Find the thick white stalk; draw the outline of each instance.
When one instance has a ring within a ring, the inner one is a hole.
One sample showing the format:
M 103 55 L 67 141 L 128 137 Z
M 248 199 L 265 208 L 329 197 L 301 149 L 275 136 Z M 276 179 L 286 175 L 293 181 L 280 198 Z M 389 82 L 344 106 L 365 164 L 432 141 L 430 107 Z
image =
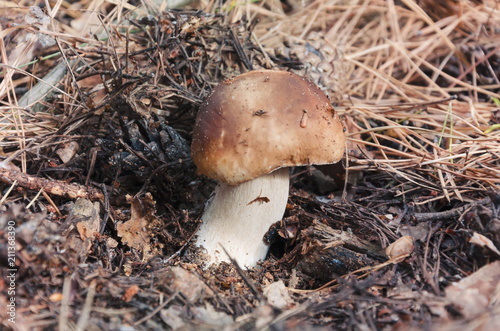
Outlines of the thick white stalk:
M 223 261 L 230 262 L 220 245 L 222 245 L 241 267 L 254 267 L 259 260 L 263 260 L 266 256 L 269 246 L 263 242 L 263 237 L 272 224 L 282 219 L 287 203 L 289 188 L 289 171 L 287 167 L 236 186 L 230 186 L 226 184 L 219 184 L 202 217 L 202 223 L 198 232 L 196 245 L 205 248 L 210 263 L 219 263 Z

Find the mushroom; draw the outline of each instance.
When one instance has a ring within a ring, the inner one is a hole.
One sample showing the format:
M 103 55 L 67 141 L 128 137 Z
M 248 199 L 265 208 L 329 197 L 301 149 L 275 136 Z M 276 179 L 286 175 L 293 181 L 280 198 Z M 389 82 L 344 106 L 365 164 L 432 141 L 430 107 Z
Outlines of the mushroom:
M 325 94 L 313 83 L 293 73 L 267 70 L 259 70 L 246 73 L 220 83 L 202 104 L 196 118 L 191 149 L 192 158 L 201 173 L 219 182 L 201 218 L 202 222 L 197 234 L 196 245 L 205 249 L 209 263 L 230 262 L 222 247 L 243 267 L 254 267 L 258 261 L 265 258 L 269 247 L 262 239 L 272 224 L 282 219 L 287 203 L 289 188 L 289 167 L 316 164 L 330 164 L 338 162 L 343 156 L 345 141 L 344 128 Z

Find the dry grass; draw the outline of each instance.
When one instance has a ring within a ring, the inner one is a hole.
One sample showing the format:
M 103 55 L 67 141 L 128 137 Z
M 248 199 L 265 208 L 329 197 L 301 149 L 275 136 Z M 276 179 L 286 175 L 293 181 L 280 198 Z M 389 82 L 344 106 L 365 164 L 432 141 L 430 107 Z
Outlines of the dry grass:
M 445 2 L 439 6 L 425 0 L 418 4 L 412 1 L 329 1 L 297 2 L 287 15 L 278 1 L 263 1 L 258 3 L 239 0 L 223 4 L 220 11 L 215 2 L 197 4 L 213 12 L 226 12 L 228 22 L 235 22 L 244 17 L 261 20 L 254 29 L 253 39 L 270 54 L 276 54 L 285 41 L 288 54 L 306 63 L 305 69 L 296 70 L 309 77 L 325 89 L 348 125 L 350 139 L 348 148 L 351 152 L 370 151 L 363 157 L 352 160 L 350 170 L 384 170 L 401 179 L 439 191 L 441 196 L 461 198 L 461 193 L 469 187 L 488 188 L 499 183 L 499 144 L 500 130 L 490 129 L 496 123 L 498 107 L 491 98 L 499 98 L 498 68 L 500 9 L 497 1 L 477 1 Z M 40 81 L 37 69 L 50 60 L 32 66 L 33 74 L 24 71 L 22 65 L 31 63 L 33 54 L 38 52 L 36 25 L 24 25 L 2 30 L 0 47 L 4 80 L 0 83 L 2 147 L 16 144 L 22 150 L 34 139 L 56 132 L 60 117 L 54 112 L 28 112 L 29 107 L 42 100 L 44 95 L 19 109 L 16 88 Z M 57 40 L 57 49 L 52 54 L 64 54 L 68 57 L 100 47 L 112 54 L 124 49 L 123 39 L 106 39 L 100 42 L 87 36 L 91 30 L 97 37 L 101 32 L 116 29 L 110 22 L 120 21 L 129 10 L 140 16 L 143 10 L 122 2 L 106 11 L 105 7 L 114 2 L 96 1 L 84 11 L 72 11 L 64 8 L 65 3 L 59 0 L 47 16 L 57 18 L 62 10 L 72 15 L 71 26 L 54 22 L 42 28 L 43 32 Z M 86 106 L 76 103 L 77 91 L 62 93 L 68 108 Z M 7 7 L 13 7 L 18 17 L 27 11 L 22 5 L 7 2 Z M 8 36 L 23 42 L 9 45 L 10 57 L 3 41 Z M 279 64 L 266 58 L 267 63 L 274 67 Z M 422 176 L 429 176 L 435 180 L 421 181 Z M 25 159 L 21 158 L 22 169 L 26 169 Z M 75 44 L 88 43 L 83 47 L 74 48 Z M 459 96 L 451 102 L 450 96 Z
M 307 4 L 286 17 L 269 16 L 255 28 L 260 42 L 271 52 L 287 41 L 290 46 L 288 52 L 308 61 L 307 69 L 300 71 L 322 86 L 337 104 L 337 111 L 346 118 L 350 139 L 347 147 L 353 156 L 361 151 L 364 155 L 351 160 L 350 170 L 385 170 L 401 182 L 407 182 L 439 192 L 437 199 L 444 197 L 462 199 L 462 194 L 469 189 L 497 188 L 500 181 L 499 155 L 500 151 L 498 123 L 499 105 L 492 100 L 500 98 L 499 70 L 500 36 L 498 29 L 500 22 L 500 5 L 497 1 L 421 2 L 420 6 L 413 1 L 402 1 L 397 4 L 393 1 L 330 1 L 318 0 Z M 241 6 L 251 13 L 261 13 L 253 3 Z M 312 54 L 314 50 L 322 54 L 323 60 Z

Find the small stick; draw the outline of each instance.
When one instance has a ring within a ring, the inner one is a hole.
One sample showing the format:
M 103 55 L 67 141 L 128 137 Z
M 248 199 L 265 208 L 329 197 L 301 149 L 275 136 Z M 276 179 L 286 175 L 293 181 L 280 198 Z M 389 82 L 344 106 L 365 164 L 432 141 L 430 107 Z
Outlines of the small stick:
M 77 323 L 76 330 L 77 331 L 82 331 L 87 329 L 87 327 L 89 319 L 93 301 L 95 296 L 96 290 L 96 280 L 93 280 L 91 283 L 87 293 L 86 299 L 84 305 Z
M 137 326 L 141 324 L 147 320 L 151 318 L 155 315 L 166 306 L 173 300 L 176 298 L 179 293 L 179 291 L 176 291 L 176 292 L 172 294 L 170 298 L 161 304 L 156 308 L 149 314 L 145 316 L 141 319 L 137 321 L 132 325 Z
M 6 193 L 2 198 L 0 201 L 0 206 L 4 203 L 7 198 L 12 190 L 18 183 L 15 179 L 14 181 Z
M 58 208 L 48 194 L 42 189 L 42 193 L 45 198 L 49 203 L 55 210 L 59 216 L 62 216 L 62 214 Z
M 17 181 L 18 185 L 26 189 L 38 191 L 42 189 L 47 193 L 54 195 L 67 197 L 72 199 L 81 197 L 82 198 L 87 198 L 93 200 L 103 200 L 104 196 L 102 192 L 95 188 L 73 183 L 68 183 L 64 181 L 47 179 L 41 178 L 23 173 L 16 170 L 12 171 L 0 168 L 0 182 L 11 184 Z
M 67 330 L 68 328 L 69 314 L 70 310 L 69 306 L 70 302 L 71 287 L 74 274 L 73 275 L 66 277 L 64 280 L 62 292 L 62 299 L 61 303 L 60 314 L 58 322 L 59 330 Z
M 181 252 L 182 252 L 192 239 L 197 232 L 201 224 L 202 223 L 198 223 L 198 225 L 196 229 L 186 241 L 178 251 L 177 251 L 168 258 L 167 259 L 162 261 L 165 264 L 169 263 L 171 260 L 177 256 L 179 256 Z M 196 220 L 199 221 L 200 217 Z
M 256 298 L 261 302 L 264 302 L 264 299 L 262 295 L 257 289 L 255 285 L 247 275 L 241 268 L 236 260 L 230 255 L 229 254 L 222 244 L 221 246 L 225 253 L 229 258 L 231 262 L 240 276 L 247 285 Z
M 417 213 L 411 214 L 412 218 L 414 218 L 417 222 L 432 221 L 437 221 L 451 218 L 455 218 L 461 215 L 465 211 L 470 208 L 475 206 L 484 205 L 491 203 L 491 200 L 488 196 L 482 199 L 463 206 L 441 212 Z

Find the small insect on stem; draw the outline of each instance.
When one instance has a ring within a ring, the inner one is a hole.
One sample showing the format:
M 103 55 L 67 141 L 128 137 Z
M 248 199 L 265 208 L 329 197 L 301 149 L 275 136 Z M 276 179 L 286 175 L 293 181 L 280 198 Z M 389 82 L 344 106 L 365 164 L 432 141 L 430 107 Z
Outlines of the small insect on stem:
M 261 109 L 253 113 L 253 116 L 262 116 L 267 113 L 267 112 Z
M 247 205 L 249 205 L 255 202 L 259 202 L 263 203 L 263 202 L 267 203 L 270 202 L 270 199 L 266 197 L 261 197 L 262 191 L 261 189 L 261 192 L 260 192 L 258 197 L 248 203 Z
M 306 128 L 307 124 L 308 117 L 307 112 L 306 110 L 303 110 L 303 113 L 300 124 L 300 127 L 305 128 Z

